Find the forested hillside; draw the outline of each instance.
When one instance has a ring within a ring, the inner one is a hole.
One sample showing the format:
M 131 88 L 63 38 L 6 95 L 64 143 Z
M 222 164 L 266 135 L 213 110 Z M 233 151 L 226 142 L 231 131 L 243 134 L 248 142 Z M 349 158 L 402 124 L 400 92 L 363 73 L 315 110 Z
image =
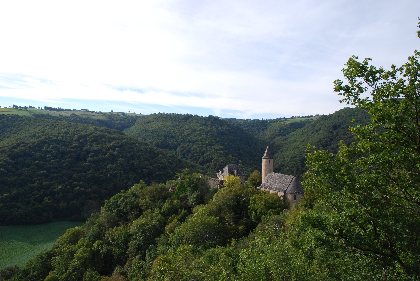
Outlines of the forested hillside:
M 368 123 L 370 118 L 366 111 L 358 108 L 344 108 L 332 114 L 321 116 L 315 120 L 298 129 L 293 131 L 286 135 L 279 134 L 272 137 L 272 151 L 274 151 L 274 160 L 275 170 L 279 170 L 285 173 L 300 176 L 306 171 L 305 162 L 308 151 L 308 146 L 313 146 L 318 149 L 322 149 L 337 153 L 340 141 L 349 144 L 354 138 L 349 129 L 351 127 Z
M 246 174 L 260 168 L 261 156 L 265 146 L 270 145 L 275 153 L 275 171 L 301 176 L 305 170 L 305 158 L 308 144 L 333 151 L 337 149 L 339 140 L 351 140 L 348 129 L 354 118 L 358 124 L 367 121 L 366 113 L 360 110 L 347 108 L 327 116 L 266 120 L 244 120 L 174 114 L 128 115 L 117 113 L 71 112 L 40 110 L 14 109 L 0 116 L 0 224 L 43 222 L 59 219 L 82 219 L 93 210 L 98 208 L 103 200 L 138 181 L 157 182 L 171 178 L 175 173 L 185 167 L 212 176 L 227 164 L 240 164 Z
M 368 123 L 369 118 L 365 110 L 354 108 L 346 108 L 329 115 L 258 120 L 242 119 L 225 119 L 212 116 L 207 117 L 185 114 L 163 114 L 141 115 L 118 113 L 102 113 L 86 111 L 57 111 L 26 109 L 11 109 L 9 114 L 16 114 L 29 117 L 92 125 L 119 130 L 140 141 L 174 154 L 185 161 L 196 170 L 211 176 L 228 163 L 240 164 L 247 173 L 255 169 L 259 169 L 261 153 L 269 144 L 275 154 L 275 169 L 282 172 L 301 176 L 305 170 L 305 159 L 308 145 L 331 151 L 337 151 L 339 141 L 351 142 L 352 137 L 348 129 L 352 125 Z M 5 108 L 0 113 L 8 112 Z
M 294 175 L 301 176 L 305 170 L 305 159 L 308 145 L 312 145 L 318 148 L 332 151 L 337 151 L 339 141 L 342 140 L 348 143 L 353 140 L 348 127 L 358 124 L 365 124 L 369 119 L 367 113 L 360 109 L 345 108 L 330 115 L 304 118 L 283 118 L 271 120 L 257 120 L 223 119 L 216 117 L 203 117 L 190 115 L 170 114 L 155 114 L 139 117 L 135 125 L 126 131 L 127 134 L 165 150 L 175 152 L 178 157 L 187 161 L 197 164 L 201 172 L 211 175 L 229 163 L 240 163 L 247 172 L 260 168 L 261 156 L 266 146 L 270 145 L 275 154 L 275 166 L 276 170 Z
M 105 199 L 141 180 L 148 182 L 165 180 L 174 176 L 175 172 L 184 168 L 182 161 L 178 160 L 175 156 L 128 137 L 120 132 L 90 125 L 78 124 L 66 121 L 41 118 L 31 118 L 15 116 L 0 115 L 0 224 L 10 224 L 32 222 L 42 222 L 58 219 L 81 219 L 100 206 Z
M 74 228 L 66 232 L 57 242 L 52 250 L 35 258 L 21 272 L 14 268 L 5 269 L 1 273 L 5 279 L 12 275 L 18 280 L 100 280 L 103 276 L 112 275 L 111 280 L 147 280 L 207 280 L 230 279 L 235 276 L 235 267 L 241 251 L 246 249 L 253 238 L 246 238 L 261 222 L 266 214 L 271 214 L 280 223 L 285 206 L 278 196 L 241 186 L 239 179 L 232 176 L 227 182 L 225 187 L 216 193 L 207 184 L 206 177 L 199 174 L 190 174 L 184 173 L 178 175 L 177 180 L 169 181 L 165 184 L 146 185 L 142 183 L 134 185 L 131 189 L 120 193 L 108 200 L 102 208 L 101 213 L 92 217 L 81 227 Z M 240 273 L 246 275 L 245 271 Z
M 235 125 L 220 118 L 212 116 L 207 117 L 203 117 L 191 115 L 169 114 L 153 114 L 151 115 L 139 117 L 135 125 L 126 131 L 127 134 L 140 140 L 162 149 L 175 152 L 178 157 L 196 164 L 201 171 L 208 174 L 213 174 L 223 168 L 226 164 L 233 163 L 241 163 L 243 167 L 248 170 L 255 167 L 259 164 L 264 144 L 258 140 L 256 136 Z

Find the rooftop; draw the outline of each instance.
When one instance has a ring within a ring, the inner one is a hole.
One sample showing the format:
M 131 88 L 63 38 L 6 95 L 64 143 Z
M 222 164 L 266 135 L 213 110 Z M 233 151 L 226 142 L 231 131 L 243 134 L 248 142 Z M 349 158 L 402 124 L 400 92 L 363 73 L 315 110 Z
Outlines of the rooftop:
M 290 175 L 287 175 L 279 173 L 271 173 L 266 176 L 265 181 L 261 184 L 260 188 L 262 189 L 271 190 L 278 192 L 282 192 L 285 194 L 291 194 L 296 193 L 303 194 L 304 192 L 299 180 L 294 176 Z

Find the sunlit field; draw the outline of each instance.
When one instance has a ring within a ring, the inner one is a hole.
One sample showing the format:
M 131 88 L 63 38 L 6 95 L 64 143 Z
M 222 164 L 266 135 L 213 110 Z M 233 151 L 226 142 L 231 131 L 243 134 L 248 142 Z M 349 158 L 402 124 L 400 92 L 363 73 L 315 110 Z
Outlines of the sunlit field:
M 24 265 L 29 259 L 42 252 L 51 248 L 55 240 L 64 233 L 66 229 L 79 225 L 81 223 L 75 222 L 62 221 L 45 224 L 10 226 L 0 226 L 0 269 L 8 266 L 19 265 Z

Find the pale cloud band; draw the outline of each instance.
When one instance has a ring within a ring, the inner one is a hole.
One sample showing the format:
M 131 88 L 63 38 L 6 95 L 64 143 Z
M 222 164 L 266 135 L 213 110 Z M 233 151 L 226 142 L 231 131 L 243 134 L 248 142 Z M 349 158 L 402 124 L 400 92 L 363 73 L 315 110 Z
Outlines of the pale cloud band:
M 147 105 L 157 105 L 175 109 L 181 107 L 197 108 L 218 115 L 231 110 L 236 117 L 305 115 L 332 112 L 342 107 L 332 89 L 332 81 L 340 76 L 340 70 L 348 57 L 353 54 L 375 58 L 377 63 L 388 67 L 391 63 L 401 63 L 418 45 L 415 33 L 420 1 L 412 0 L 390 1 L 332 1 L 198 1 L 57 1 L 47 0 L 33 1 L 18 0 L 0 2 L 0 32 L 3 42 L 0 46 L 0 97 L 42 102 L 53 106 L 65 100 L 98 101 L 96 110 L 109 110 L 119 103 L 129 104 L 136 111 Z M 99 101 L 108 101 L 108 107 Z
M 272 116 L 278 115 L 281 107 L 282 116 L 317 114 L 322 106 L 328 106 L 328 101 L 319 100 L 319 104 L 315 105 L 313 100 L 306 101 L 297 93 L 310 91 L 304 88 L 305 85 L 315 86 L 315 82 L 300 85 L 288 84 L 281 85 L 271 84 L 267 81 L 258 89 L 245 91 L 246 87 L 255 89 L 248 83 L 244 83 L 244 92 L 240 95 L 231 94 L 222 92 L 218 95 L 204 92 L 200 93 L 172 92 L 159 89 L 143 89 L 96 84 L 77 84 L 45 80 L 22 76 L 13 79 L 0 76 L 0 97 L 14 97 L 15 99 L 32 100 L 36 94 L 36 100 L 51 104 L 60 104 L 60 101 L 68 100 L 105 101 L 109 103 L 108 111 L 115 107 L 115 104 L 122 103 L 131 104 L 131 110 L 135 111 L 143 105 L 159 105 L 171 108 L 181 107 L 201 108 L 210 110 L 213 114 L 218 115 L 222 112 L 236 112 L 237 117 L 248 118 L 265 114 Z M 312 103 L 312 111 L 300 112 L 303 103 Z M 266 93 L 276 92 L 273 87 L 283 87 L 284 95 L 271 95 Z M 93 110 L 103 110 L 103 104 L 99 107 L 94 107 Z M 256 81 L 243 79 L 245 82 Z M 151 112 L 138 112 L 142 113 L 153 113 Z M 259 95 L 260 91 L 264 93 Z

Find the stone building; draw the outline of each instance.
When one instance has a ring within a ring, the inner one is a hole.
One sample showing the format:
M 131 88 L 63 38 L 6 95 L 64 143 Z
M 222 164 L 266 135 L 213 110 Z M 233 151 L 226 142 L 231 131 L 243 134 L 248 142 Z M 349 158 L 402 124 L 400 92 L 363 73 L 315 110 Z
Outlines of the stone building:
M 303 197 L 304 191 L 299 180 L 295 176 L 278 173 L 273 173 L 273 159 L 271 155 L 268 146 L 262 158 L 262 183 L 260 189 L 271 193 L 275 193 L 279 196 L 286 200 L 291 207 L 293 206 Z
M 241 180 L 242 183 L 244 179 L 244 176 L 238 165 L 233 164 L 229 164 L 225 166 L 222 171 L 220 171 L 216 174 L 217 178 L 220 182 L 221 185 L 223 185 L 223 181 L 227 178 L 227 176 L 231 175 L 239 177 Z

